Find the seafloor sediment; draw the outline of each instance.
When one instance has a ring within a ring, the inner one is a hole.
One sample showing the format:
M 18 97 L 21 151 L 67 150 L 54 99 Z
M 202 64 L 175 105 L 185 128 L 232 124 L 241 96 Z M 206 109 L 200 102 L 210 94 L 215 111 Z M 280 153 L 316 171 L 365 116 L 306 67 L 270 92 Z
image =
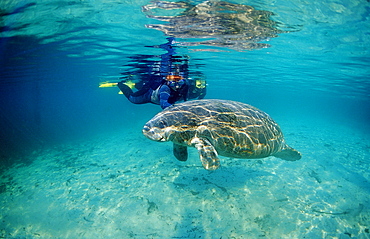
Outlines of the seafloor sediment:
M 221 158 L 222 167 L 214 172 L 205 171 L 202 167 L 195 149 L 190 149 L 189 160 L 181 163 L 173 157 L 171 143 L 158 143 L 148 140 L 140 134 L 140 129 L 124 130 L 114 135 L 102 135 L 88 141 L 60 145 L 30 154 L 32 164 L 17 164 L 5 170 L 0 181 L 1 195 L 0 238 L 235 238 L 370 238 L 370 192 L 369 153 L 370 141 L 368 137 L 352 129 L 331 124 L 312 127 L 303 124 L 296 126 L 287 124 L 282 126 L 289 144 L 302 152 L 304 158 L 295 162 L 284 161 L 273 157 L 255 160 Z

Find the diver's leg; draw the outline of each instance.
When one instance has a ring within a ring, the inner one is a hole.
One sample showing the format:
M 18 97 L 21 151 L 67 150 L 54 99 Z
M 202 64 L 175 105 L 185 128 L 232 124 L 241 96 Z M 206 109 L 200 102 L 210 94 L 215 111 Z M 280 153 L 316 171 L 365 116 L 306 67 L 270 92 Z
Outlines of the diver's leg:
M 127 98 L 129 101 L 135 104 L 141 104 L 150 103 L 151 101 L 151 96 L 152 90 L 149 88 L 151 87 L 144 87 L 140 90 L 134 93 L 131 88 L 122 82 L 119 82 L 117 85 L 121 91 Z
M 141 104 L 150 103 L 151 101 L 151 96 L 152 90 L 148 89 L 143 89 L 141 90 L 136 92 L 130 95 L 130 97 L 128 98 L 130 102 L 137 104 Z
M 123 94 L 129 99 L 130 99 L 130 95 L 133 93 L 132 89 L 121 81 L 121 83 L 120 81 L 117 85 Z

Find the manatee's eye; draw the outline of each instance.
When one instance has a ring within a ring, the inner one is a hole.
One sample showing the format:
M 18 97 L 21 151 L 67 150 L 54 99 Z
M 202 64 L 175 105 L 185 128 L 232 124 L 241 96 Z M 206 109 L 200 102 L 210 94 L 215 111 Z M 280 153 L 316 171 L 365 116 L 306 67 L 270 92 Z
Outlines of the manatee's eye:
M 158 122 L 158 126 L 159 128 L 163 128 L 167 127 L 167 123 L 164 121 L 162 120 Z

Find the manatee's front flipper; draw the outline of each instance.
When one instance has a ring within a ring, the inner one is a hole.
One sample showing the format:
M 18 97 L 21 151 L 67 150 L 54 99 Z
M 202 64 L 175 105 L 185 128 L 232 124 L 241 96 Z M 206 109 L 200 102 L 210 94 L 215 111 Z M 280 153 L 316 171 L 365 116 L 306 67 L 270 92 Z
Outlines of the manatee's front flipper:
M 195 146 L 195 147 L 198 151 L 200 158 L 204 168 L 207 170 L 215 170 L 219 168 L 220 164 L 220 160 L 219 160 L 217 152 L 213 146 L 207 139 L 194 138 L 191 140 L 191 144 Z
M 302 155 L 296 150 L 288 146 L 286 146 L 283 150 L 279 152 L 274 154 L 273 156 L 280 158 L 284 160 L 291 161 L 295 161 L 301 159 Z
M 188 147 L 177 144 L 174 143 L 173 146 L 173 153 L 176 158 L 180 161 L 186 161 L 188 158 L 188 153 L 187 148 Z

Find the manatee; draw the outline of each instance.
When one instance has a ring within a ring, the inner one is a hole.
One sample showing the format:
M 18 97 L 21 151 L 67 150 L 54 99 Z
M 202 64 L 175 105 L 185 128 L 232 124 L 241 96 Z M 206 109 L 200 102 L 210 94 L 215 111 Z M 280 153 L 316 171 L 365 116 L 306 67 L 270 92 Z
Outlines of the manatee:
M 198 151 L 200 159 L 204 168 L 208 170 L 215 170 L 220 167 L 220 161 L 218 155 L 234 158 L 239 158 L 252 159 L 273 156 L 290 161 L 298 160 L 302 157 L 300 153 L 286 144 L 281 130 L 278 124 L 266 113 L 250 105 L 236 101 L 212 99 L 203 99 L 184 102 L 168 107 L 156 115 L 144 125 L 142 132 L 149 139 L 160 142 L 173 141 L 173 152 L 176 158 L 181 161 L 186 161 L 188 157 L 187 147 L 195 147 Z

